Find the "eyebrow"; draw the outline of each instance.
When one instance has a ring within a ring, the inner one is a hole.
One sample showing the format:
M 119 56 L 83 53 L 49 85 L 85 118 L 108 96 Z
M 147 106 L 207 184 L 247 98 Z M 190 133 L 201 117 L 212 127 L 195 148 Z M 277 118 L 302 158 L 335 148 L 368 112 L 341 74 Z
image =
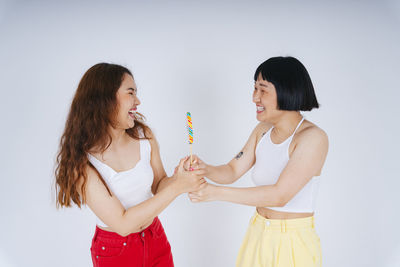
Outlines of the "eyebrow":
M 137 88 L 127 88 L 127 90 L 137 91 Z
M 265 87 L 269 87 L 265 84 L 259 83 L 260 86 Z

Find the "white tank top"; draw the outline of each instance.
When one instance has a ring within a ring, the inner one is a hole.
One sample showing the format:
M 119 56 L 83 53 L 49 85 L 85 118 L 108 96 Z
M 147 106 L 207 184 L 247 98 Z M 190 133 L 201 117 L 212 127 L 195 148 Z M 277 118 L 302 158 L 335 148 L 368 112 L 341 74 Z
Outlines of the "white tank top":
M 136 166 L 131 169 L 121 172 L 117 172 L 109 166 L 102 162 L 88 152 L 88 159 L 98 171 L 108 186 L 112 193 L 114 195 L 118 198 L 125 209 L 127 209 L 140 203 L 152 197 L 151 186 L 152 186 L 154 177 L 153 170 L 150 164 L 151 154 L 151 147 L 149 141 L 145 139 L 141 139 L 139 142 L 140 150 L 140 159 L 136 165 Z M 97 225 L 106 227 L 108 226 L 97 217 Z
M 289 147 L 293 137 L 299 127 L 304 120 L 304 117 L 299 123 L 292 135 L 280 144 L 274 144 L 271 140 L 270 135 L 273 127 L 262 137 L 256 148 L 256 162 L 252 171 L 252 181 L 258 186 L 275 184 L 278 180 L 281 173 L 286 166 L 289 160 Z M 314 212 L 315 208 L 317 192 L 318 191 L 319 179 L 318 177 L 313 177 L 284 207 L 267 207 L 267 208 L 283 212 L 294 212 L 303 213 Z M 297 177 L 293 177 L 294 180 Z

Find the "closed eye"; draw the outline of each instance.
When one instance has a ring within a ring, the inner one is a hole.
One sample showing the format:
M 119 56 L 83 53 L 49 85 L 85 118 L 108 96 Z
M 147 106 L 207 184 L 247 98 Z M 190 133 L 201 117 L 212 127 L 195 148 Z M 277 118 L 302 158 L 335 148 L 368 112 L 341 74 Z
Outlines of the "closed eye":
M 254 91 L 259 91 L 263 94 L 267 92 L 265 91 L 267 90 L 261 89 L 254 88 Z
M 135 88 L 136 89 L 132 88 L 128 88 L 130 96 L 131 95 L 136 95 L 137 93 L 137 89 Z

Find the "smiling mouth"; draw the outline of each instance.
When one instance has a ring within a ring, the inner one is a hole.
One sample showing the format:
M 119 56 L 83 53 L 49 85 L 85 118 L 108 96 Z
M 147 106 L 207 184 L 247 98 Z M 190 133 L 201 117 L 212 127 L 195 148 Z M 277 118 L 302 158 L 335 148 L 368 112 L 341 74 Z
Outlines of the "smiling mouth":
M 257 107 L 257 113 L 260 113 L 264 111 L 265 109 L 265 108 L 261 106 L 257 106 L 256 109 Z
M 133 110 L 129 110 L 128 113 L 134 120 L 136 117 L 136 108 L 135 110 L 131 109 Z

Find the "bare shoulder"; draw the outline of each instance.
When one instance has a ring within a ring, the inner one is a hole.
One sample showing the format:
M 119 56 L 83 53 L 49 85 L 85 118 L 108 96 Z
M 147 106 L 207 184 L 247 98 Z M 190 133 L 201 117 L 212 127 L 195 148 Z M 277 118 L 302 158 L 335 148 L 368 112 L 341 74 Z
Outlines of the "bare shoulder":
M 296 143 L 314 143 L 316 142 L 323 146 L 327 147 L 329 142 L 328 140 L 328 136 L 325 131 L 313 123 L 308 121 L 306 121 L 304 125 L 299 130 L 295 135 Z
M 92 165 L 88 164 L 87 164 L 85 168 L 85 170 L 87 177 L 91 179 L 98 178 L 98 174 L 94 167 Z
M 143 127 L 142 129 L 146 137 L 150 138 L 150 139 L 154 138 L 154 134 L 150 127 L 146 126 L 148 127 Z
M 148 127 L 146 128 L 144 128 L 145 136 L 149 138 L 148 140 L 150 144 L 152 150 L 157 149 L 158 149 L 159 145 L 155 136 L 154 132 Z
M 253 134 L 256 136 L 257 144 L 259 140 L 270 128 L 271 130 L 272 124 L 265 122 L 259 122 L 253 131 Z
M 86 182 L 85 187 L 86 188 L 92 184 L 95 183 L 101 182 L 98 176 L 98 174 L 94 167 L 90 166 L 90 164 L 87 164 L 84 170 L 87 178 Z M 84 178 L 82 177 L 80 177 L 77 182 L 77 189 L 79 194 L 82 195 L 82 191 L 81 191 L 83 183 L 84 183 Z

